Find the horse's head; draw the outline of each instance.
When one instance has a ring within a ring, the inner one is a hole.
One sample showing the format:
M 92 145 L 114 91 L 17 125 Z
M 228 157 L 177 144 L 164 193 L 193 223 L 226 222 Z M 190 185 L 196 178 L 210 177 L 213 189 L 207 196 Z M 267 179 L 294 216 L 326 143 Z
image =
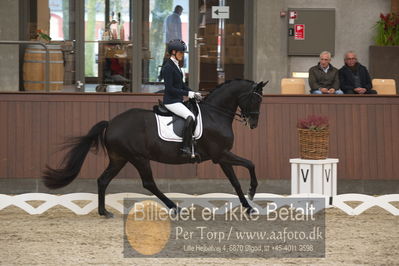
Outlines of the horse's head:
M 240 95 L 239 100 L 239 106 L 241 110 L 241 115 L 244 120 L 250 127 L 252 129 L 256 128 L 258 124 L 259 112 L 262 100 L 262 92 L 263 88 L 268 82 L 262 82 L 253 84 L 249 92 L 248 91 Z

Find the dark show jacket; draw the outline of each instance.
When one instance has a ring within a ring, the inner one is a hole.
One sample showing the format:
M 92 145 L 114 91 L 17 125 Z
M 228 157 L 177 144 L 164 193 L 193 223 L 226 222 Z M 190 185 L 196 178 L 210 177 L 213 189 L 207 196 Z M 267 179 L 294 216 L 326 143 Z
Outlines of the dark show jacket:
M 188 92 L 191 91 L 188 87 L 186 87 L 183 81 L 183 74 L 171 59 L 167 59 L 165 63 L 162 68 L 162 75 L 164 80 L 165 86 L 165 93 L 163 99 L 164 104 L 171 104 L 179 102 L 183 102 L 183 96 L 188 96 Z
M 355 89 L 355 81 L 352 70 L 347 66 L 345 64 L 339 71 L 339 76 L 341 87 L 344 93 L 351 92 Z M 368 91 L 372 89 L 371 79 L 368 71 L 366 67 L 358 63 L 357 68 L 357 72 L 360 79 L 361 87 L 367 89 Z
M 312 92 L 320 89 L 321 88 L 326 88 L 328 89 L 333 88 L 336 90 L 340 89 L 339 88 L 339 84 L 338 69 L 337 69 L 330 64 L 327 72 L 326 74 L 320 65 L 319 63 L 318 65 L 314 66 L 309 69 L 309 84 L 311 91 Z

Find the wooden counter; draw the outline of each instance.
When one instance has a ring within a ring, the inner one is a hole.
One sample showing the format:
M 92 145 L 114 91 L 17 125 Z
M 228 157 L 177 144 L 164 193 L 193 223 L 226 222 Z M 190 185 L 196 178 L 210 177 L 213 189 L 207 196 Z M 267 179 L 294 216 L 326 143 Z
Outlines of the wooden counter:
M 354 96 L 350 95 L 338 96 L 296 95 L 264 95 L 258 128 L 253 131 L 235 121 L 234 128 L 236 140 L 233 150 L 238 155 L 252 160 L 255 164 L 258 179 L 288 179 L 290 175 L 289 159 L 299 156 L 297 141 L 296 123 L 299 118 L 303 118 L 310 114 L 327 115 L 330 120 L 330 158 L 339 158 L 338 171 L 338 179 L 399 179 L 399 96 Z M 64 153 L 56 152 L 58 147 L 68 136 L 84 135 L 99 120 L 109 120 L 117 114 L 133 107 L 150 109 L 162 96 L 158 94 L 54 93 L 21 93 L 0 93 L 0 178 L 40 177 L 40 172 L 47 163 L 54 167 L 59 163 Z M 153 173 L 156 178 L 216 178 L 224 176 L 218 165 L 208 162 L 198 165 L 173 166 L 153 163 Z M 96 155 L 90 154 L 85 161 L 81 174 L 84 178 L 97 178 L 106 167 L 107 159 L 103 154 Z M 136 170 L 129 166 L 120 173 L 119 177 L 138 177 Z M 239 166 L 236 174 L 240 177 L 248 177 L 248 172 Z

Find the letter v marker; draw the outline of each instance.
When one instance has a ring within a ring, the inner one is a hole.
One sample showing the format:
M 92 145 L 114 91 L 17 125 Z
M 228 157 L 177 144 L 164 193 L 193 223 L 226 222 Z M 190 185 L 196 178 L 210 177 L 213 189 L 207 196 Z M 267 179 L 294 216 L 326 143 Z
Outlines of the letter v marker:
M 305 183 L 306 183 L 308 177 L 309 169 L 306 170 L 306 176 L 304 173 L 302 168 L 301 171 L 302 177 Z
M 328 173 L 326 169 L 325 168 L 325 173 L 327 182 L 329 182 L 330 175 L 331 173 L 331 169 L 328 169 Z

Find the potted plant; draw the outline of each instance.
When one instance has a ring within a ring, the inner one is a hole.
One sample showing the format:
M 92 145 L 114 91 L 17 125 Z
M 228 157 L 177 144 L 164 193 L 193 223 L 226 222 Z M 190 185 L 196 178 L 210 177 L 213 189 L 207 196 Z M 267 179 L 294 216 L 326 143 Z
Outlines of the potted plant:
M 395 46 L 399 45 L 399 15 L 394 13 L 389 13 L 385 15 L 381 13 L 380 18 L 375 25 L 376 32 L 375 41 L 376 45 L 383 46 Z
M 370 46 L 369 55 L 369 70 L 373 78 L 395 79 L 397 84 L 399 84 L 399 73 L 397 70 L 399 67 L 399 14 L 393 13 L 389 13 L 385 15 L 380 13 L 380 16 L 374 27 L 375 33 L 374 39 L 375 45 Z
M 46 42 L 46 43 L 51 41 L 52 38 L 42 30 L 40 29 L 38 29 L 37 32 L 37 40 L 40 41 Z
M 300 159 L 308 159 L 317 160 L 326 159 L 328 155 L 329 141 L 329 125 L 328 118 L 323 116 L 311 115 L 304 119 L 300 119 L 297 124 L 298 133 L 299 137 L 300 155 Z

